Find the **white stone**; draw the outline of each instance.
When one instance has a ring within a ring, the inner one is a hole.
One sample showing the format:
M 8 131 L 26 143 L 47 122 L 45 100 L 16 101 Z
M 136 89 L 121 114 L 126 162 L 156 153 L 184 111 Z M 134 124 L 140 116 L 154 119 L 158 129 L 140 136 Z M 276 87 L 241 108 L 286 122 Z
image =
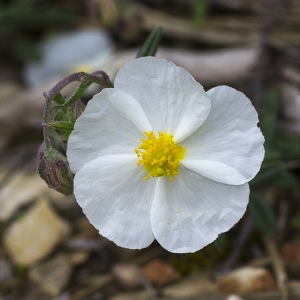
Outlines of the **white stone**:
M 10 225 L 5 232 L 3 237 L 4 245 L 15 264 L 26 265 L 30 265 L 49 255 L 55 247 L 57 245 L 67 237 L 70 231 L 70 225 L 56 214 L 53 209 L 45 199 L 42 199 L 36 203 L 24 217 Z
M 276 285 L 275 280 L 271 274 L 267 269 L 263 268 L 248 267 L 244 267 L 233 271 L 219 278 L 217 284 L 217 288 L 219 293 L 245 293 L 257 291 L 270 290 L 275 289 Z
M 118 263 L 120 264 L 115 264 L 113 267 L 113 272 L 121 284 L 127 287 L 136 287 L 142 285 L 145 281 L 145 277 L 144 275 L 139 268 L 135 264 L 129 263 Z
M 234 294 L 232 294 L 228 296 L 225 300 L 242 300 L 244 299 L 239 296 Z
M 29 203 L 34 200 L 42 194 L 47 192 L 49 189 L 45 182 L 39 177 L 37 173 L 20 172 L 12 177 L 12 178 L 6 185 L 1 188 L 0 193 L 0 221 L 7 221 L 20 206 Z

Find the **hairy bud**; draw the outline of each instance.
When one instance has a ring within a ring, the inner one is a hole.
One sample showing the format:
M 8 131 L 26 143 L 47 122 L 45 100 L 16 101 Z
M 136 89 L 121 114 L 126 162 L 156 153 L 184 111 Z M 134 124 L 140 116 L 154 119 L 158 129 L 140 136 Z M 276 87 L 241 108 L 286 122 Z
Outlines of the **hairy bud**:
M 62 194 L 69 195 L 73 193 L 73 175 L 70 170 L 68 162 L 66 157 L 56 150 L 52 148 L 46 149 L 43 143 L 40 147 L 38 155 L 39 164 L 38 165 L 38 171 L 41 178 L 47 183 L 49 187 L 54 189 Z

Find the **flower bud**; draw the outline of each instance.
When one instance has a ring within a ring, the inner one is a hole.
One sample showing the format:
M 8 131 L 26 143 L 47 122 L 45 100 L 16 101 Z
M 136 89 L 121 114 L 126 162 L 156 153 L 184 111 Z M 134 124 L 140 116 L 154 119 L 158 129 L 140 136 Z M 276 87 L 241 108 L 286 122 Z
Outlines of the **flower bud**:
M 75 104 L 74 112 L 75 120 L 82 114 L 85 109 L 86 106 L 85 105 L 81 100 L 78 100 Z
M 70 170 L 67 158 L 60 153 L 56 150 L 52 148 L 46 149 L 43 143 L 39 149 L 38 158 L 39 162 L 38 167 L 38 171 L 41 178 L 46 182 L 49 187 L 54 189 L 62 194 L 69 195 L 73 193 L 73 175 Z

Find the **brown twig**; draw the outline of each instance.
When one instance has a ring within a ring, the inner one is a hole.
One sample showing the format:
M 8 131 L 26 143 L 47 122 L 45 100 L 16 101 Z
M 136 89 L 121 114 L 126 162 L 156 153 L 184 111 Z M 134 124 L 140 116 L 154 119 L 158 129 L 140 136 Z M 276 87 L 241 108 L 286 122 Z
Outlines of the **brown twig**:
M 266 247 L 268 251 L 271 258 L 272 264 L 277 281 L 277 284 L 280 291 L 281 292 L 282 300 L 288 300 L 289 298 L 289 294 L 288 277 L 285 268 L 284 264 L 275 243 L 270 237 L 264 236 L 263 239 Z
M 88 296 L 94 293 L 105 286 L 112 282 L 116 278 L 112 275 L 114 274 L 109 273 L 109 274 L 103 276 L 97 280 L 95 280 L 92 284 L 87 287 L 80 290 L 68 299 L 71 300 L 79 300 L 84 299 Z

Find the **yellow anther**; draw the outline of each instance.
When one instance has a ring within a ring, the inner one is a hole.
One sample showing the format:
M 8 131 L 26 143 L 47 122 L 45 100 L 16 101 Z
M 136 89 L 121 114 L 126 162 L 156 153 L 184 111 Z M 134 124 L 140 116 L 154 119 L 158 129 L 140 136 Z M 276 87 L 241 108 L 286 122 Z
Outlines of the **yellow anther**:
M 182 146 L 176 145 L 174 141 L 173 136 L 167 133 L 158 132 L 158 137 L 156 137 L 153 131 L 148 132 L 143 132 L 147 138 L 141 138 L 141 143 L 138 148 L 134 150 L 139 160 L 138 159 L 137 165 L 139 166 L 143 164 L 144 168 L 148 171 L 148 176 L 143 178 L 144 182 L 149 177 L 160 177 L 165 175 L 169 176 L 169 180 L 171 181 L 174 179 L 170 176 L 178 176 L 179 161 L 183 159 L 186 151 Z
M 156 153 L 155 157 L 158 159 L 162 158 L 164 153 L 163 152 L 159 152 L 157 153 Z

